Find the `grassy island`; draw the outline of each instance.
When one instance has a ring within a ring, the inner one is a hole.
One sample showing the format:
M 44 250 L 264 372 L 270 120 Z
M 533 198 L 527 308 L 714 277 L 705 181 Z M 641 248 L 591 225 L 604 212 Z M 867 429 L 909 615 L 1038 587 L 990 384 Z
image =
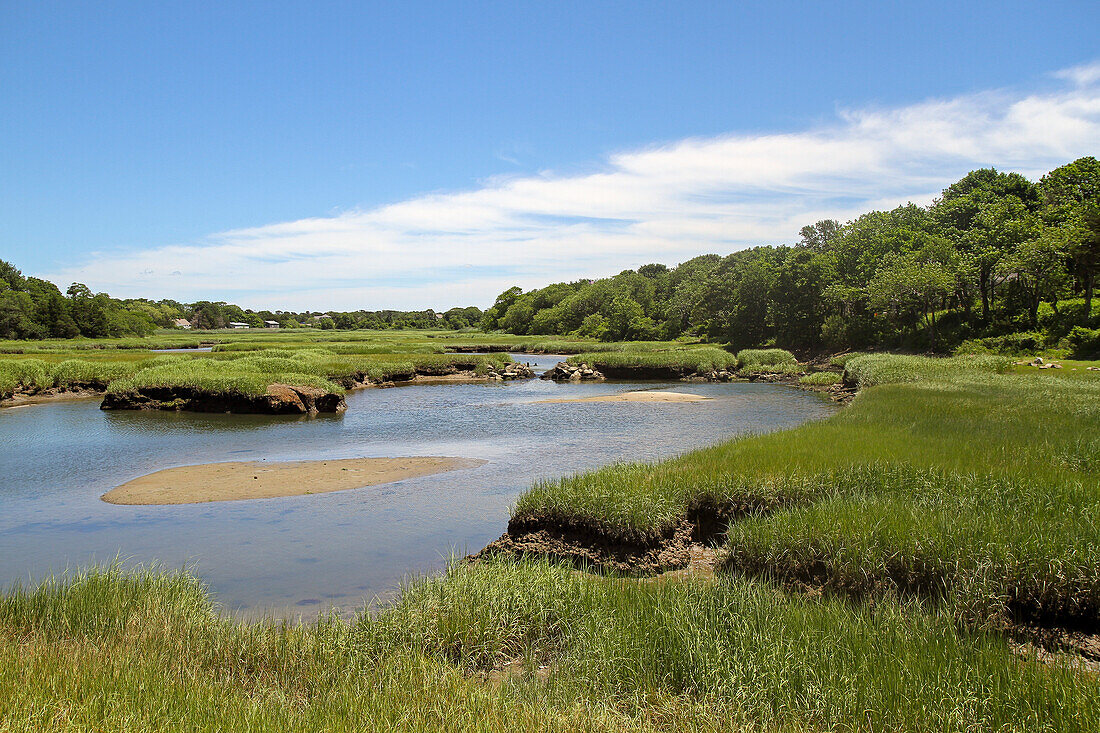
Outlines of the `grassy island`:
M 424 336 L 405 340 L 373 332 L 343 334 L 325 341 L 320 332 L 235 334 L 223 332 L 187 336 L 185 341 L 173 336 L 150 337 L 142 350 L 135 344 L 142 339 L 104 340 L 90 348 L 86 340 L 10 343 L 0 344 L 0 388 L 0 399 L 77 392 L 106 392 L 105 408 L 132 407 L 250 412 L 289 412 L 332 411 L 342 405 L 344 391 L 350 389 L 429 376 L 464 374 L 479 378 L 504 369 L 513 361 L 507 354 L 447 353 Z M 210 351 L 156 353 L 161 348 L 192 349 L 202 345 Z

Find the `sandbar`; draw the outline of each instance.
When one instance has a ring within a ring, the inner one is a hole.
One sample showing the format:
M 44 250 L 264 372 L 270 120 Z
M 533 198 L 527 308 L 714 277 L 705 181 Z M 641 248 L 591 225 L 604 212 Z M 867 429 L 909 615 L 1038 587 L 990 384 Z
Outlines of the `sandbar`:
M 674 403 L 697 402 L 711 399 L 711 398 L 695 394 L 678 392 L 653 390 L 645 391 L 632 391 L 615 394 L 578 398 L 566 398 L 542 400 L 534 403 L 537 404 L 575 403 L 580 402 L 634 402 L 657 403 Z
M 164 469 L 132 480 L 104 494 L 101 499 L 107 503 L 132 505 L 165 505 L 282 497 L 333 492 L 381 484 L 482 465 L 484 460 L 450 457 L 391 457 L 289 462 L 222 462 Z

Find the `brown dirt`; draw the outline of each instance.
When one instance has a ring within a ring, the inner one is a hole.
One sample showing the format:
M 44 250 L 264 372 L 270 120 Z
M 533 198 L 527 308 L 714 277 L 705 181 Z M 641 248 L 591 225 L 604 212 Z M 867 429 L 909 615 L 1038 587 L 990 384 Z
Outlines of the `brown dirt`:
M 35 391 L 22 391 L 14 393 L 10 398 L 0 400 L 0 408 L 10 407 L 10 408 L 58 401 L 84 399 L 101 396 L 104 388 L 88 386 L 76 386 L 69 388 L 58 388 L 58 387 Z
M 490 555 L 503 554 L 525 557 L 539 557 L 546 556 L 569 561 L 579 567 L 595 570 L 634 574 L 651 574 L 686 567 L 690 559 L 692 526 L 687 520 L 653 541 L 633 541 L 612 537 L 598 529 L 587 527 L 582 524 L 539 519 L 530 519 L 519 522 L 513 519 L 509 524 L 509 531 L 469 559 L 476 560 Z
M 661 530 L 653 532 L 629 532 L 592 523 L 582 518 L 566 518 L 540 515 L 513 517 L 509 522 L 507 532 L 498 539 L 467 559 L 473 561 L 495 554 L 563 559 L 588 570 L 636 575 L 655 575 L 692 567 L 699 568 L 702 561 L 717 563 L 720 555 L 703 551 L 699 548 L 713 548 L 725 533 L 731 521 L 744 514 L 756 511 L 757 507 L 741 506 L 715 506 L 706 500 L 694 503 L 680 520 Z
M 403 458 L 364 458 L 322 461 L 280 462 L 226 462 L 165 469 L 132 480 L 104 494 L 101 499 L 107 503 L 133 505 L 163 505 L 280 497 L 331 492 L 364 487 L 481 465 L 483 460 L 446 457 L 407 457 Z
M 1010 644 L 1014 652 L 1020 656 L 1054 666 L 1065 666 L 1100 674 L 1100 634 L 1065 629 L 1028 626 L 1018 626 L 1010 631 Z

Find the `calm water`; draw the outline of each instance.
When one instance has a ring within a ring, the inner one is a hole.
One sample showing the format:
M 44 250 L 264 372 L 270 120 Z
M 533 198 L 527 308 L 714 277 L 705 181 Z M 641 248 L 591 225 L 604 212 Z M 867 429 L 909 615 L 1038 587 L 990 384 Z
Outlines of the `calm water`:
M 168 567 L 192 566 L 227 608 L 246 614 L 312 615 L 329 606 L 352 608 L 377 595 L 388 596 L 408 574 L 438 569 L 452 552 L 475 551 L 505 531 L 510 503 L 533 482 L 618 461 L 666 457 L 743 433 L 781 429 L 830 414 L 835 407 L 817 395 L 779 386 L 747 383 L 727 384 L 644 383 L 644 388 L 683 390 L 716 398 L 706 402 L 674 404 L 604 403 L 539 405 L 535 400 L 614 393 L 639 388 L 636 383 L 562 384 L 534 380 L 500 384 L 448 384 L 365 390 L 350 394 L 345 415 L 311 418 L 99 411 L 97 399 L 0 409 L 0 585 L 117 557 L 134 562 L 158 561 Z M 350 491 L 274 499 L 171 506 L 116 506 L 99 501 L 100 494 L 134 477 L 173 466 L 232 460 L 294 460 L 405 455 L 466 456 L 488 460 L 480 467 Z M 515 356 L 538 367 L 550 367 L 558 357 Z

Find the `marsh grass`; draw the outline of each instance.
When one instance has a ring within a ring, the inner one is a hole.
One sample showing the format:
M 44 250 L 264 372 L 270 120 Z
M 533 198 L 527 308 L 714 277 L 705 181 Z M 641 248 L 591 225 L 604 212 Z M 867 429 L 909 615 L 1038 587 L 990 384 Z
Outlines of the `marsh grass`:
M 1006 357 L 987 354 L 958 356 L 945 358 L 932 358 L 917 356 L 886 354 L 862 354 L 846 360 L 844 364 L 844 380 L 862 389 L 882 384 L 925 381 L 948 381 L 992 373 L 1002 373 L 1010 367 L 1011 360 Z
M 799 383 L 809 385 L 831 385 L 840 383 L 843 378 L 841 374 L 834 372 L 822 371 L 804 375 L 799 379 Z
M 0 358 L 0 398 L 9 398 L 17 391 L 36 392 L 56 387 L 61 388 L 92 386 L 103 387 L 113 380 L 131 375 L 143 367 L 148 357 L 139 360 L 131 359 L 115 360 L 55 359 Z
M 453 564 L 445 576 L 412 581 L 392 607 L 348 621 L 329 616 L 308 627 L 282 623 L 241 624 L 220 616 L 199 583 L 185 575 L 106 568 L 35 589 L 10 591 L 0 607 L 0 729 L 374 730 L 537 731 L 719 730 L 1092 731 L 1100 724 L 1100 682 L 1066 667 L 1049 667 L 1015 654 L 1000 635 L 962 631 L 949 615 L 908 601 L 855 606 L 830 598 L 793 597 L 768 586 L 743 580 L 657 582 L 602 578 L 543 561 Z
M 664 370 L 686 374 L 702 374 L 710 372 L 733 369 L 737 364 L 737 357 L 727 351 L 713 347 L 686 347 L 674 350 L 648 350 L 642 349 L 617 351 L 582 353 L 570 357 L 568 361 L 573 364 L 586 363 L 599 370 L 631 370 L 654 371 Z
M 798 365 L 797 360 L 791 352 L 773 347 L 772 349 L 744 349 L 738 352 L 736 356 L 739 369 L 743 372 L 777 371 L 781 369 L 793 371 L 798 371 Z
M 624 464 L 537 484 L 518 500 L 513 515 L 583 521 L 617 538 L 654 540 L 700 505 L 723 507 L 736 518 L 729 531 L 730 567 L 863 593 L 902 591 L 943 598 L 955 592 L 960 615 L 979 625 L 1025 619 L 1062 623 L 1096 623 L 1100 610 L 1100 492 L 1096 491 L 1100 449 L 1092 438 L 1100 427 L 1100 384 L 1052 377 L 1014 377 L 991 372 L 1001 361 L 941 360 L 925 365 L 905 359 L 896 366 L 880 360 L 858 371 L 874 381 L 900 380 L 863 391 L 850 406 L 830 419 L 785 432 L 740 439 L 655 464 Z
M 157 354 L 147 351 L 112 349 L 43 352 L 34 358 L 8 355 L 0 358 L 0 399 L 10 397 L 17 391 L 35 392 L 55 387 L 91 386 L 117 392 L 153 387 L 185 387 L 207 391 L 263 394 L 273 382 L 318 388 L 340 394 L 346 386 L 406 379 L 418 374 L 439 374 L 467 370 L 483 375 L 502 368 L 512 360 L 507 354 L 445 354 L 440 347 L 398 342 L 390 345 L 358 342 L 340 343 L 267 338 L 226 344 L 227 348 L 209 353 L 183 353 Z

